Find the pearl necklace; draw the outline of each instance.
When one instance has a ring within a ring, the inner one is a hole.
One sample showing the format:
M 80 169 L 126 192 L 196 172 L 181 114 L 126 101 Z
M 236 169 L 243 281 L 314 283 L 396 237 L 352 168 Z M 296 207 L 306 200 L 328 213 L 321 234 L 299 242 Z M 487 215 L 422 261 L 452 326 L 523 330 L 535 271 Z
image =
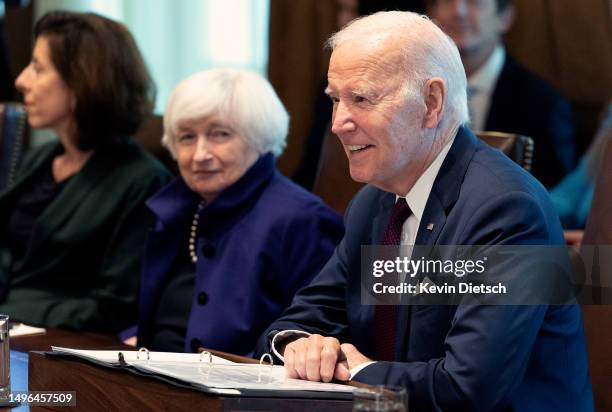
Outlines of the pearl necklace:
M 195 264 L 197 263 L 198 259 L 195 247 L 196 243 L 196 238 L 199 218 L 201 212 L 205 206 L 206 202 L 204 200 L 199 203 L 196 211 L 194 214 L 191 226 L 190 234 L 189 239 L 189 252 L 192 263 Z

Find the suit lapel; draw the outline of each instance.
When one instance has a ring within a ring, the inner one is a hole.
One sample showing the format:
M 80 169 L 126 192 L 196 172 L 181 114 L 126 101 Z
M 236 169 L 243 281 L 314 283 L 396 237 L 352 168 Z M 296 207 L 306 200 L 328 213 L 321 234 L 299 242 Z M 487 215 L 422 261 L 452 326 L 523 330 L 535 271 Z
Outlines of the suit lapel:
M 446 213 L 445 206 L 432 190 L 425 209 L 417 232 L 417 236 L 415 241 L 415 245 L 434 245 L 438 238 L 446 222 Z
M 380 195 L 375 204 L 373 212 L 374 216 L 372 220 L 370 238 L 362 240 L 364 245 L 376 245 L 380 244 L 384 230 L 389 220 L 395 200 L 395 195 L 388 192 L 380 191 Z M 374 326 L 375 305 L 367 305 L 359 304 L 359 318 L 360 330 L 365 331 L 361 336 L 360 340 L 363 344 L 362 350 L 372 356 L 374 355 L 374 337 L 372 333 Z M 357 266 L 359 276 L 356 281 L 361 283 L 361 268 Z M 360 289 L 357 293 L 361 293 Z M 361 250 L 359 256 L 361 256 Z
M 437 175 L 426 205 L 418 230 L 415 245 L 422 246 L 433 246 L 439 244 L 439 238 L 444 228 L 448 215 L 459 196 L 461 185 L 470 162 L 475 152 L 477 141 L 475 136 L 466 127 L 460 127 L 453 143 Z M 398 320 L 398 332 L 396 338 L 396 358 L 400 361 L 406 361 L 409 350 L 409 343 L 412 309 L 410 305 L 406 305 L 400 310 Z
M 417 245 L 432 245 L 436 244 L 446 222 L 446 218 L 459 196 L 462 183 L 469 164 L 476 150 L 477 140 L 470 130 L 464 127 L 459 127 L 455 140 L 442 165 L 435 180 L 430 194 L 419 226 L 415 243 Z M 433 230 L 427 229 L 433 225 Z
M 138 337 L 146 342 L 150 340 L 151 325 L 155 305 L 166 282 L 166 277 L 170 275 L 170 270 L 180 252 L 181 247 L 187 248 L 184 230 L 190 227 L 192 216 L 201 198 L 189 189 L 182 178 L 178 177 L 146 201 L 146 205 L 156 216 L 155 227 L 149 231 L 146 242 L 140 289 L 140 301 L 138 310 L 139 324 Z
M 371 239 L 371 244 L 380 244 L 382 239 L 383 234 L 386 227 L 390 218 L 393 207 L 395 203 L 396 197 L 394 194 L 387 192 L 383 192 L 383 194 L 379 201 L 378 210 L 373 220 Z

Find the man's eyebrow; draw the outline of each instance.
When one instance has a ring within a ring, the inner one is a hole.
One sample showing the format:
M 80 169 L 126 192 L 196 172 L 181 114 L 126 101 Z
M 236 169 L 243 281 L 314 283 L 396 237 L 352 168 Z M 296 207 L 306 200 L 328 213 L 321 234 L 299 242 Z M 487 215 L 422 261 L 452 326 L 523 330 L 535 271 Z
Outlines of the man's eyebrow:
M 358 89 L 351 90 L 349 93 L 353 96 L 363 96 L 369 98 L 373 98 L 377 95 L 374 90 L 363 88 L 356 88 Z M 338 93 L 334 91 L 328 86 L 324 91 L 324 92 L 327 96 L 331 96 L 336 94 Z
M 362 96 L 368 98 L 374 98 L 377 94 L 375 91 L 369 88 L 356 88 L 350 92 L 354 96 Z

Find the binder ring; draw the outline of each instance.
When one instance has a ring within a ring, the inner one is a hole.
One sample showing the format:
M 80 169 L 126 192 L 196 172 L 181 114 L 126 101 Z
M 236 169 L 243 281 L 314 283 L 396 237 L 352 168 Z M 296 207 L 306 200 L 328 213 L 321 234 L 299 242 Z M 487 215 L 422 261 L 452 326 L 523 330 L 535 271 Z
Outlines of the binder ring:
M 136 356 L 139 361 L 140 359 L 140 355 L 143 354 L 143 358 L 146 353 L 146 360 L 150 360 L 150 352 L 146 347 L 142 347 L 137 351 Z
M 208 356 L 208 363 L 209 365 L 213 363 L 213 359 L 212 354 L 208 351 L 204 351 L 200 353 L 200 357 L 199 361 L 202 362 L 204 356 Z
M 266 366 L 269 366 L 267 374 L 265 376 L 267 375 L 268 380 L 269 381 L 265 383 L 272 383 L 272 378 L 273 360 L 272 356 L 268 353 L 264 353 L 260 358 L 259 363 L 258 378 L 258 382 L 262 382 L 262 373 L 264 373 L 262 369 Z M 265 362 L 267 358 L 268 362 Z
M 259 364 L 262 365 L 262 366 L 267 364 L 271 366 L 273 366 L 273 360 L 272 356 L 268 353 L 265 353 L 260 357 Z M 263 363 L 267 360 L 265 359 L 269 359 L 267 363 Z

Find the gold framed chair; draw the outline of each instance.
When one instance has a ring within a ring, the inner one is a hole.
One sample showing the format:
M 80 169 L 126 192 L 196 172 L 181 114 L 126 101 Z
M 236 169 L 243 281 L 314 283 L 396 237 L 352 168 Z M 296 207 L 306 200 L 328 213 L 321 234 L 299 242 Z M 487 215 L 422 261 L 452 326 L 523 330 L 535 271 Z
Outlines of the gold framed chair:
M 492 147 L 499 149 L 514 161 L 528 171 L 530 172 L 533 160 L 534 144 L 532 137 L 530 137 L 518 134 L 490 131 L 483 131 L 475 133 L 477 137 Z
M 178 174 L 178 168 L 176 163 L 167 149 L 162 145 L 161 140 L 164 132 L 163 127 L 163 117 L 159 115 L 152 115 L 144 121 L 134 138 L 141 146 L 155 157 L 171 171 L 176 175 Z

